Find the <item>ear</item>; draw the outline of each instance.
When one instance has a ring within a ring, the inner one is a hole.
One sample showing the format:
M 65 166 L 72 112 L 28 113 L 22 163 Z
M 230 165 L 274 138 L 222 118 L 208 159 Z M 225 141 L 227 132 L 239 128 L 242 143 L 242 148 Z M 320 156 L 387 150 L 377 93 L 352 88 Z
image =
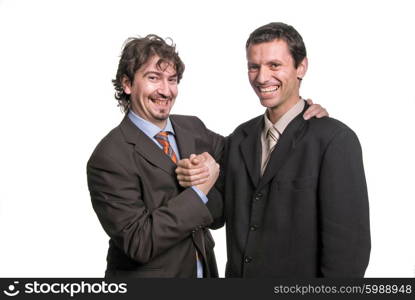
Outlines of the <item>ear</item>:
M 121 81 L 121 83 L 125 93 L 126 94 L 130 95 L 131 93 L 131 83 L 129 79 L 126 75 L 124 75 Z
M 298 66 L 296 71 L 297 73 L 297 78 L 299 78 L 303 79 L 307 71 L 308 65 L 308 60 L 306 56 Z

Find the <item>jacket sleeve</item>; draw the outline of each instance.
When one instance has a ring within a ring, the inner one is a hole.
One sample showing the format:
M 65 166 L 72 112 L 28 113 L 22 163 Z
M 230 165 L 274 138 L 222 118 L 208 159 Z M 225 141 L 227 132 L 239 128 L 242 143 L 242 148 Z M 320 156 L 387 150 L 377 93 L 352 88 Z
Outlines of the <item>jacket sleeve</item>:
M 319 212 L 321 245 L 320 270 L 323 277 L 363 277 L 369 261 L 370 247 L 369 210 L 367 190 L 362 158 L 362 151 L 357 137 L 353 131 L 346 129 L 336 134 L 329 143 L 323 156 L 320 174 L 318 191 L 319 201 Z
M 225 138 L 222 136 L 211 131 L 207 129 L 207 133 L 208 137 L 211 141 L 212 147 L 210 153 L 215 160 L 220 164 L 220 173 L 217 181 L 214 186 L 209 192 L 207 196 L 209 201 L 205 204 L 211 213 L 213 220 L 209 227 L 212 229 L 218 229 L 224 225 L 224 209 L 223 186 L 223 158 L 224 152 Z
M 175 197 L 166 201 L 166 205 L 153 209 L 151 204 L 146 202 L 143 196 L 142 189 L 143 182 L 109 155 L 101 154 L 93 154 L 87 166 L 87 178 L 93 207 L 103 228 L 117 246 L 121 249 L 132 259 L 140 263 L 146 263 L 191 235 L 193 231 L 209 225 L 212 221 L 211 214 L 195 192 L 190 188 L 186 189 Z

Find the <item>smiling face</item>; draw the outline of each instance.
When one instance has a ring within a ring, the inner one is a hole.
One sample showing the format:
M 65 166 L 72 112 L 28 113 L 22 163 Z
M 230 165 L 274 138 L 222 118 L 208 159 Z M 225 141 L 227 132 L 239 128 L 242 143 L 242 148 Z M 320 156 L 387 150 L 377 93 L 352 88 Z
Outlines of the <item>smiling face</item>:
M 303 78 L 307 69 L 307 57 L 295 68 L 293 59 L 285 41 L 276 39 L 272 41 L 249 45 L 247 49 L 248 71 L 249 80 L 252 87 L 259 98 L 263 106 L 266 107 L 269 113 L 270 120 L 274 123 L 299 100 L 299 94 L 300 80 L 297 78 Z
M 178 81 L 177 74 L 172 64 L 164 61 L 160 66 L 156 65 L 160 58 L 156 54 L 143 65 L 135 73 L 133 83 L 125 76 L 122 81 L 124 92 L 130 96 L 131 104 L 131 109 L 142 118 L 163 129 L 166 125 L 166 121 L 169 116 L 170 112 L 178 93 Z

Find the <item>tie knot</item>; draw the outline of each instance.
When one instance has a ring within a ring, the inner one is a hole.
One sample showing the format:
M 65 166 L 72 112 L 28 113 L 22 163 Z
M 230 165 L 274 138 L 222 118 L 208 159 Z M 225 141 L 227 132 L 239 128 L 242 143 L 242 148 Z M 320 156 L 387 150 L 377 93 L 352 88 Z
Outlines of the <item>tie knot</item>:
M 279 136 L 279 134 L 277 130 L 273 127 L 272 127 L 268 130 L 267 137 L 268 145 L 268 149 L 271 150 L 274 148 L 277 143 Z
M 155 135 L 155 138 L 160 145 L 162 146 L 163 150 L 163 152 L 169 156 L 175 164 L 176 162 L 177 164 L 177 157 L 173 150 L 173 149 L 170 144 L 168 137 L 168 132 L 164 131 L 160 131 L 159 133 Z
M 167 138 L 168 136 L 168 132 L 166 131 L 160 131 L 155 137 Z
M 278 130 L 274 127 L 270 127 L 267 134 L 267 138 L 271 138 L 275 140 L 278 140 L 279 136 L 279 134 Z

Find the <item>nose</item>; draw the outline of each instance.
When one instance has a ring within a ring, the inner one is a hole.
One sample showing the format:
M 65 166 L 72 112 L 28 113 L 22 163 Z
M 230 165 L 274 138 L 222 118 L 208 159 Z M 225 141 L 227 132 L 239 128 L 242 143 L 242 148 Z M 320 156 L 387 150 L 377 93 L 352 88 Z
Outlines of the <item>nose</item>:
M 165 98 L 171 97 L 171 93 L 172 94 L 170 89 L 169 84 L 167 80 L 162 80 L 159 85 L 158 90 L 157 90 L 160 95 Z
M 261 67 L 258 70 L 258 72 L 256 78 L 255 78 L 257 83 L 263 85 L 261 84 L 265 84 L 269 81 L 270 77 L 270 73 L 268 69 L 269 68 Z

